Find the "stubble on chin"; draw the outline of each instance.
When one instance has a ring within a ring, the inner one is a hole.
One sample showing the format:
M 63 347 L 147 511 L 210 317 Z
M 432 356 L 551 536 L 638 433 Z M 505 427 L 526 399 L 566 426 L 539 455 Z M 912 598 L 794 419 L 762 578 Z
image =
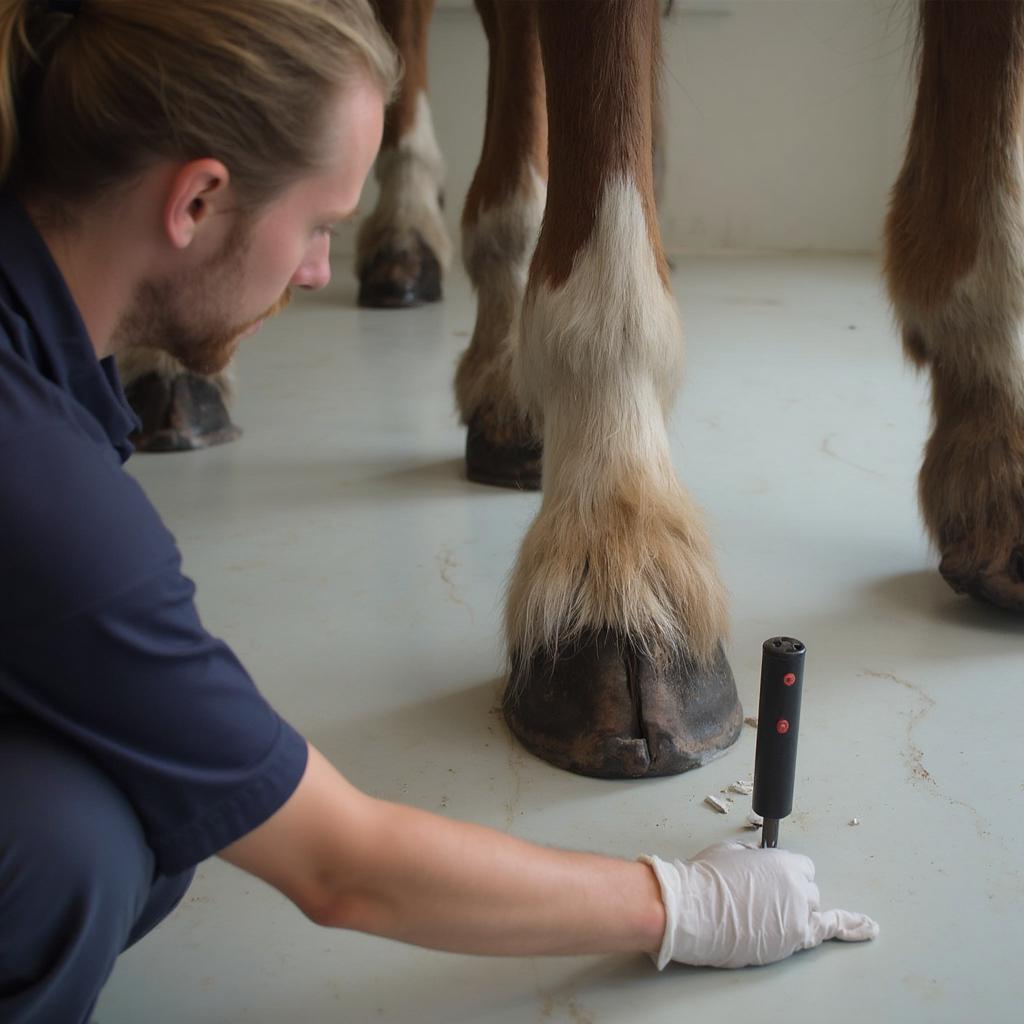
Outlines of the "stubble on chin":
M 239 342 L 239 330 L 229 327 L 224 321 L 213 323 L 208 319 L 202 327 L 194 326 L 174 313 L 174 304 L 181 302 L 182 292 L 173 283 L 164 281 L 148 281 L 139 285 L 130 310 L 123 316 L 115 334 L 115 352 L 138 348 L 155 348 L 170 355 L 189 371 L 206 376 L 221 372 L 231 360 Z

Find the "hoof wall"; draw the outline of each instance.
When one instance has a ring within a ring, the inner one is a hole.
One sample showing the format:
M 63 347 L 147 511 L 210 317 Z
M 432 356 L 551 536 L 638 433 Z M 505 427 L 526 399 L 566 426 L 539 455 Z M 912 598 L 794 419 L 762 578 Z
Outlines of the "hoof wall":
M 131 437 L 137 451 L 155 453 L 188 451 L 201 449 L 234 441 L 241 435 L 241 431 L 231 420 L 221 390 L 207 378 L 193 373 L 187 373 L 174 378 L 148 374 L 135 380 L 125 389 L 128 400 L 141 421 L 141 429 Z
M 980 565 L 964 558 L 955 547 L 945 552 L 939 567 L 940 573 L 954 591 L 1014 612 L 1024 612 L 1024 545 L 1019 544 L 1001 558 Z
M 487 485 L 523 490 L 538 491 L 541 487 L 542 461 L 542 446 L 540 442 L 532 441 L 508 445 L 497 445 L 487 439 L 475 418 L 467 427 L 466 452 L 466 476 L 470 481 Z
M 361 268 L 358 305 L 367 308 L 411 308 L 440 300 L 442 295 L 440 262 L 431 250 L 417 234 L 414 248 L 401 251 L 383 250 L 376 253 L 368 264 Z
M 558 767 L 587 776 L 610 779 L 629 779 L 674 775 L 702 766 L 728 748 L 740 734 L 743 717 L 731 669 L 720 646 L 710 666 L 700 666 L 683 655 L 658 664 L 611 630 L 603 630 L 554 655 L 542 652 L 513 669 L 502 707 L 513 734 L 535 755 Z

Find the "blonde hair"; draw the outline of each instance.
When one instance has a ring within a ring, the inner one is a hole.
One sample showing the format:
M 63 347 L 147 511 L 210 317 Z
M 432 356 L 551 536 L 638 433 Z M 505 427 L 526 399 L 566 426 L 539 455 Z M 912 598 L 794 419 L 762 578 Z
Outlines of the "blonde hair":
M 241 203 L 258 206 L 319 163 L 329 102 L 336 89 L 363 75 L 380 88 L 386 103 L 394 93 L 400 72 L 398 56 L 365 0 L 84 0 L 73 16 L 52 10 L 45 0 L 0 0 L 0 184 L 11 181 L 60 211 L 98 197 L 163 159 L 217 158 L 227 166 Z

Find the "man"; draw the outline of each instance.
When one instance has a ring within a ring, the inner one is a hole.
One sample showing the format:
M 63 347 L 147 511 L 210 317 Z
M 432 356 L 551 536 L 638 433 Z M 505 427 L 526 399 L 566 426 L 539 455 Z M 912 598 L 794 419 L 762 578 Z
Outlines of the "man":
M 363 0 L 185 0 L 172 4 L 126 0 L 0 0 L 0 557 L 0 1015 L 0 1021 L 86 1021 L 118 954 L 166 916 L 185 891 L 195 865 L 215 853 L 275 886 L 315 921 L 452 951 L 522 955 L 640 951 L 668 960 L 731 966 L 772 961 L 828 938 L 871 939 L 878 928 L 863 915 L 819 911 L 812 865 L 805 857 L 726 844 L 687 862 L 629 861 L 540 848 L 493 831 L 375 800 L 357 791 L 266 704 L 230 650 L 201 626 L 175 544 L 142 492 L 122 468 L 133 423 L 110 356 L 136 343 L 159 343 L 199 373 L 215 371 L 290 287 L 317 288 L 327 283 L 330 227 L 352 212 L 381 139 L 383 107 L 396 82 L 395 58 Z

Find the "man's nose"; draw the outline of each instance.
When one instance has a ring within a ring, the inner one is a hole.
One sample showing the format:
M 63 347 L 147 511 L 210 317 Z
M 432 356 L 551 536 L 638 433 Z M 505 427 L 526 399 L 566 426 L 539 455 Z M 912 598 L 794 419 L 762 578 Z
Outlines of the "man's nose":
M 325 234 L 316 238 L 290 282 L 292 286 L 306 290 L 317 290 L 326 286 L 330 282 L 331 272 L 329 257 L 330 243 L 330 237 Z

